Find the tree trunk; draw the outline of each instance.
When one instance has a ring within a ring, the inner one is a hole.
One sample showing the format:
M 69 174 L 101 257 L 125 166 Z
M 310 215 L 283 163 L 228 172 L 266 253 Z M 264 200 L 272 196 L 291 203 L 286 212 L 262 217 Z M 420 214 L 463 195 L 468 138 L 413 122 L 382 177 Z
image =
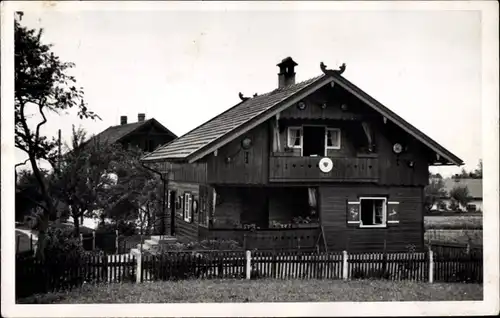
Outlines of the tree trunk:
M 79 209 L 73 206 L 70 206 L 70 212 L 73 218 L 74 228 L 74 236 L 78 238 L 80 234 L 80 224 L 79 219 L 81 214 Z
M 55 210 L 53 202 L 48 193 L 47 187 L 43 176 L 39 169 L 34 155 L 29 154 L 29 158 L 33 171 L 34 176 L 39 184 L 41 191 L 42 198 L 46 205 L 40 218 L 38 226 L 38 245 L 36 253 L 37 258 L 43 261 L 45 258 L 44 251 L 46 244 L 45 240 L 46 236 L 46 232 L 48 228 L 50 216 L 55 214 Z

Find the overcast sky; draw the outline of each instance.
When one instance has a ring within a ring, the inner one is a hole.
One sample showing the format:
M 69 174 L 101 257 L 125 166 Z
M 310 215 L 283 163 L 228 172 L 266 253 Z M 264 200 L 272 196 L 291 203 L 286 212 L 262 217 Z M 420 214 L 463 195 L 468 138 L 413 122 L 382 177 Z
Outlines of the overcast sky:
M 467 169 L 475 169 L 481 154 L 481 17 L 479 11 L 229 11 L 102 12 L 26 12 L 21 23 L 34 28 L 44 28 L 43 42 L 54 44 L 53 50 L 62 60 L 76 63 L 73 73 L 84 90 L 88 106 L 102 117 L 102 121 L 80 121 L 73 115 L 51 118 L 43 133 L 55 137 L 60 126 L 65 141 L 69 141 L 72 124 L 80 125 L 91 134 L 98 133 L 110 126 L 119 124 L 119 117 L 126 114 L 129 122 L 137 121 L 137 113 L 144 112 L 147 118 L 155 118 L 179 136 L 239 102 L 238 91 L 248 96 L 273 90 L 277 85 L 277 62 L 290 55 L 297 63 L 297 82 L 322 74 L 319 65 L 322 60 L 330 69 L 346 62 L 345 77 L 465 161 Z M 447 175 L 460 169 L 437 170 Z M 22 161 L 24 157 L 18 152 L 15 160 Z

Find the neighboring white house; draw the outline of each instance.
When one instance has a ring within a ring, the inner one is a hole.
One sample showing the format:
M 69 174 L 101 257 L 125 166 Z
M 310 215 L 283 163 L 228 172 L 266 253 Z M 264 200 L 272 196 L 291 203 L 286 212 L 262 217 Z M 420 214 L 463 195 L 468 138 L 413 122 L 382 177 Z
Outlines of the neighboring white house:
M 452 189 L 457 186 L 467 186 L 471 199 L 467 206 L 468 207 L 461 206 L 460 209 L 464 211 L 483 211 L 483 198 L 482 183 L 482 179 L 474 179 L 470 178 L 464 179 L 459 179 L 447 178 L 443 179 L 446 192 L 446 196 L 440 199 L 449 209 L 451 201 L 449 194 Z

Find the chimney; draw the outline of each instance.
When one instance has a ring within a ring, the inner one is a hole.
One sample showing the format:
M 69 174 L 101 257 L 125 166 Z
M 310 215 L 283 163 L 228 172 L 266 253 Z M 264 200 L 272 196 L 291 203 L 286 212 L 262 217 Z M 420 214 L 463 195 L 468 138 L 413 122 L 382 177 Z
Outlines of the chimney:
M 139 113 L 138 116 L 138 122 L 143 122 L 145 119 L 145 114 L 143 113 Z
M 127 124 L 127 116 L 121 116 L 120 119 L 120 124 L 123 125 Z
M 278 78 L 279 82 L 278 88 L 282 88 L 291 85 L 295 84 L 295 74 L 294 67 L 298 65 L 291 57 L 288 57 L 284 59 L 277 65 L 279 67 L 280 71 L 278 74 Z

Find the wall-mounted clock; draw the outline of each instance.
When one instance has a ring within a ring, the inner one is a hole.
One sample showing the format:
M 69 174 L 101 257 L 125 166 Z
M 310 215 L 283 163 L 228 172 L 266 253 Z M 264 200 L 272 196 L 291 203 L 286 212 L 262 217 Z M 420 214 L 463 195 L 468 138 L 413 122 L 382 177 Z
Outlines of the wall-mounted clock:
M 300 101 L 297 105 L 298 109 L 300 110 L 304 110 L 306 107 L 306 103 L 304 101 Z
M 396 143 L 393 145 L 393 149 L 394 153 L 399 154 L 403 151 L 403 148 L 401 144 L 400 143 Z

